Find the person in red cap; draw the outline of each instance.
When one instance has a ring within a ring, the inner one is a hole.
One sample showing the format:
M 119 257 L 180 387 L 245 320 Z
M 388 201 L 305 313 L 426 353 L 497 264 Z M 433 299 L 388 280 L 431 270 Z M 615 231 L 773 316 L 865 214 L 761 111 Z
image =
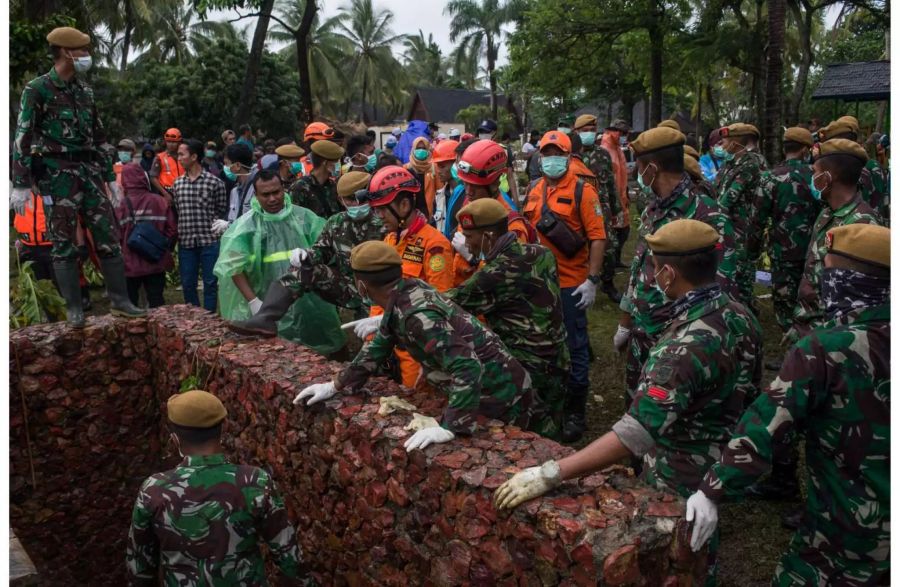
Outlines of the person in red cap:
M 172 191 L 175 181 L 185 173 L 185 169 L 178 161 L 178 149 L 182 141 L 182 134 L 178 128 L 169 128 L 164 135 L 166 149 L 157 155 L 149 172 L 150 182 L 154 189 L 167 200 L 168 204 L 172 206 L 174 195 Z
M 448 213 L 447 205 L 454 190 L 458 184 L 458 178 L 454 178 L 453 167 L 456 161 L 456 150 L 460 143 L 455 140 L 443 140 L 436 145 L 432 153 L 432 160 L 434 165 L 436 186 L 434 202 L 434 211 L 428 223 L 440 229 L 443 225 Z

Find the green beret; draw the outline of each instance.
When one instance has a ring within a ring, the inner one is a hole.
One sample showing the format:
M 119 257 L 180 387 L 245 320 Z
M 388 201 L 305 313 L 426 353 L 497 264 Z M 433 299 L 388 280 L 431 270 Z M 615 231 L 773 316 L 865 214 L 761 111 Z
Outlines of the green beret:
M 864 162 L 868 162 L 868 155 L 864 148 L 855 141 L 848 139 L 833 139 L 820 143 L 818 159 L 834 155 L 847 155 L 855 157 Z
M 294 144 L 287 144 L 276 148 L 275 152 L 279 157 L 286 158 L 298 158 L 302 157 L 305 153 L 304 149 Z
M 46 39 L 50 45 L 68 49 L 79 49 L 89 46 L 91 41 L 90 36 L 72 27 L 59 27 L 54 29 L 47 35 Z
M 648 235 L 645 239 L 654 254 L 673 256 L 685 256 L 712 250 L 718 245 L 720 238 L 716 230 L 705 222 L 689 219 L 678 219 L 663 226 L 652 235 Z
M 348 197 L 353 195 L 358 191 L 367 188 L 372 176 L 364 171 L 351 171 L 342 175 L 337 182 L 337 193 L 339 197 Z
M 825 246 L 828 253 L 842 256 L 877 267 L 890 268 L 890 229 L 881 226 L 869 224 L 851 224 L 834 228 L 826 234 Z
M 472 202 L 461 209 L 457 214 L 457 219 L 462 229 L 476 229 L 493 226 L 508 218 L 508 210 L 494 198 L 482 198 Z
M 311 145 L 311 151 L 317 155 L 329 161 L 337 161 L 344 155 L 344 149 L 335 143 L 329 140 L 318 140 Z
M 351 267 L 354 272 L 366 273 L 374 273 L 384 271 L 384 270 L 402 266 L 402 260 L 399 254 L 394 247 L 382 241 L 366 241 L 354 247 L 351 251 L 350 259 Z
M 630 143 L 631 148 L 636 156 L 638 157 L 662 150 L 670 147 L 683 145 L 685 141 L 685 136 L 680 131 L 666 127 L 658 127 L 644 131 L 640 134 L 636 140 Z
M 221 401 L 215 396 L 205 391 L 199 390 L 192 390 L 171 396 L 167 403 L 167 410 L 168 420 L 176 425 L 194 428 L 210 428 L 220 423 L 227 416 L 227 412 Z

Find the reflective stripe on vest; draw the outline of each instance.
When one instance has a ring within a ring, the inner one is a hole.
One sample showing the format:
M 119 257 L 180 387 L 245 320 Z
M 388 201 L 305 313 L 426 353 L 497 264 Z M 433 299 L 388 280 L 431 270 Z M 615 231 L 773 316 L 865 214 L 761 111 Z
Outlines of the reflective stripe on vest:
M 32 191 L 31 196 L 31 201 L 26 205 L 24 215 L 15 214 L 14 227 L 18 235 L 18 239 L 26 245 L 33 246 L 48 246 L 52 244 L 47 237 L 46 219 L 44 211 L 43 198 L 35 195 Z
M 177 178 L 185 173 L 176 159 L 164 151 L 157 155 L 160 162 L 160 174 L 158 178 L 161 185 L 168 189 L 172 187 Z M 174 163 L 174 172 L 172 168 Z

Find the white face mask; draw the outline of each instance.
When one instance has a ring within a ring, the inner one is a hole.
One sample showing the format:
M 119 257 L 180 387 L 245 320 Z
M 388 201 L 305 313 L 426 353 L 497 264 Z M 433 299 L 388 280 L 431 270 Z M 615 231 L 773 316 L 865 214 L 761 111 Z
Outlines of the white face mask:
M 179 440 L 178 440 L 177 436 L 173 433 L 169 435 L 172 443 L 173 442 L 179 454 L 184 459 L 184 455 L 181 449 Z
M 91 69 L 92 63 L 92 59 L 90 55 L 86 56 L 78 57 L 73 57 L 70 53 L 70 57 L 73 61 L 73 65 L 76 72 L 81 73 L 86 72 Z
M 655 283 L 654 284 L 657 290 L 661 292 L 666 300 L 668 297 L 667 292 L 671 285 L 671 282 L 664 288 L 660 286 L 659 281 L 659 275 L 669 266 L 665 265 L 657 271 L 654 275 L 654 279 Z

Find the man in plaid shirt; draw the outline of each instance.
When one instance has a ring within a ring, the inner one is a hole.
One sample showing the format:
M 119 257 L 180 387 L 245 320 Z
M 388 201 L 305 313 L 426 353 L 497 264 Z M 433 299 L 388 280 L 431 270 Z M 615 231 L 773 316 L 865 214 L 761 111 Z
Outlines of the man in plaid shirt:
M 217 293 L 217 280 L 213 272 L 219 253 L 219 239 L 210 229 L 215 220 L 227 218 L 228 202 L 224 182 L 203 169 L 201 162 L 204 156 L 204 144 L 197 139 L 188 139 L 178 147 L 178 161 L 186 170 L 185 174 L 177 179 L 173 187 L 179 242 L 178 258 L 180 278 L 185 302 L 200 306 L 197 289 L 198 277 L 202 268 L 204 308 L 211 312 L 216 311 Z

